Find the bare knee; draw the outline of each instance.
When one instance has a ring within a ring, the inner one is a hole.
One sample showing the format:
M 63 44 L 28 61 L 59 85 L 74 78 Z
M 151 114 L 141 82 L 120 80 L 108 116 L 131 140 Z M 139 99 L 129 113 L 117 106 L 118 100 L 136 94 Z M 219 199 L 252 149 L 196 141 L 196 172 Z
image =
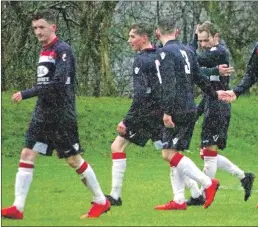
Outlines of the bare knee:
M 75 168 L 79 167 L 81 163 L 83 160 L 83 159 L 80 154 L 72 156 L 71 156 L 66 159 L 66 161 L 70 167 Z
M 33 150 L 28 148 L 24 148 L 21 153 L 21 160 L 35 162 L 36 156 L 37 156 L 37 152 L 33 151 Z
M 166 149 L 162 150 L 162 157 L 166 162 L 170 162 L 174 155 L 176 151 L 172 149 Z
M 112 143 L 111 148 L 111 152 L 113 153 L 120 152 L 124 152 L 125 149 L 129 143 L 129 141 L 124 138 L 120 136 L 117 136 L 114 142 Z

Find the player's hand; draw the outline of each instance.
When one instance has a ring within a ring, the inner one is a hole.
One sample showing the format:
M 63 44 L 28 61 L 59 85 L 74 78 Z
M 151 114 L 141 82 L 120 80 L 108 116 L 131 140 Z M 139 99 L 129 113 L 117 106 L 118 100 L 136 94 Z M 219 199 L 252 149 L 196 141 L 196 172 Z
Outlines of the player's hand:
M 218 99 L 224 101 L 228 103 L 230 103 L 236 100 L 236 96 L 234 92 L 231 90 L 226 90 L 228 91 L 219 90 L 221 91 L 217 91 L 218 97 Z
M 123 122 L 122 120 L 117 126 L 117 131 L 119 134 L 120 135 L 125 135 L 126 133 L 126 127 Z
M 174 128 L 175 127 L 175 123 L 172 121 L 172 117 L 170 115 L 165 114 L 164 113 L 163 120 L 165 127 L 170 128 Z
M 231 75 L 229 74 L 234 72 L 234 68 L 232 67 L 230 67 L 226 64 L 222 64 L 218 66 L 219 74 L 222 76 L 229 76 Z
M 22 97 L 21 92 L 18 92 L 12 95 L 12 100 L 15 102 L 21 102 L 22 101 Z

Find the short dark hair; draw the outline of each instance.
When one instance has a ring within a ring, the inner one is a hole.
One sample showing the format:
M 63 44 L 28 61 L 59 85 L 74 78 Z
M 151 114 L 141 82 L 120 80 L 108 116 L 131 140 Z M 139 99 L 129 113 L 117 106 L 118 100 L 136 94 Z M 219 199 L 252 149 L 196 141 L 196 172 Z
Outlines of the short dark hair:
M 135 29 L 137 34 L 143 36 L 141 35 L 145 35 L 149 38 L 153 35 L 154 31 L 153 27 L 146 23 L 137 23 L 133 24 L 130 28 L 131 31 L 131 29 Z
M 56 23 L 56 12 L 54 10 L 50 9 L 40 9 L 36 10 L 34 14 L 32 16 L 31 20 L 33 21 L 41 19 L 45 19 L 48 22 L 54 24 Z
M 176 27 L 176 23 L 175 20 L 171 19 L 162 19 L 164 20 L 160 20 L 158 23 L 157 28 L 159 28 L 161 33 L 164 34 L 169 34 L 175 32 Z
M 205 21 L 205 22 L 201 24 L 198 28 L 198 32 L 201 32 L 199 33 L 206 31 L 207 33 L 212 35 L 213 36 L 217 33 L 219 33 L 219 31 L 217 27 L 216 25 L 215 27 L 215 24 L 209 21 Z

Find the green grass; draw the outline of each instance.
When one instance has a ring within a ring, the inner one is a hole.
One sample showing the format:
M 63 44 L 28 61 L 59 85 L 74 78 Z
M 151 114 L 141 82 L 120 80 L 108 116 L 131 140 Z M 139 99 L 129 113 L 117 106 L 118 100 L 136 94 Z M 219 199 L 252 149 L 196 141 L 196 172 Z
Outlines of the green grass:
M 239 180 L 222 171 L 218 171 L 217 176 L 221 182 L 221 187 L 212 206 L 206 210 L 201 207 L 190 207 L 185 211 L 157 211 L 153 209 L 155 205 L 167 202 L 173 198 L 169 178 L 169 166 L 162 160 L 160 152 L 156 151 L 150 141 L 144 149 L 130 144 L 127 150 L 127 168 L 125 176 L 122 195 L 123 207 L 112 207 L 111 211 L 94 220 L 80 220 L 79 216 L 88 211 L 92 196 L 80 181 L 79 177 L 63 160 L 59 160 L 56 156 L 50 157 L 39 156 L 35 165 L 35 173 L 27 200 L 24 219 L 20 221 L 6 219 L 2 219 L 2 226 L 258 226 L 258 211 L 255 207 L 258 202 L 258 181 L 255 182 L 253 194 L 246 203 L 243 199 L 244 195 Z M 78 97 L 77 103 L 80 139 L 85 151 L 84 158 L 92 165 L 104 192 L 109 194 L 111 185 L 111 163 L 110 146 L 116 135 L 116 125 L 128 110 L 131 100 L 124 98 L 90 98 Z M 14 197 L 14 182 L 19 160 L 19 154 L 24 145 L 24 134 L 27 128 L 36 99 L 27 100 L 17 105 L 10 102 L 11 93 L 2 93 L 2 207 L 12 204 Z M 241 97 L 232 106 L 232 115 L 227 148 L 222 153 L 244 170 L 255 172 L 258 176 L 258 97 Z M 191 153 L 186 153 L 201 169 L 203 164 L 198 151 L 201 123 L 201 118 L 197 124 L 190 148 Z M 186 198 L 190 191 L 186 190 Z

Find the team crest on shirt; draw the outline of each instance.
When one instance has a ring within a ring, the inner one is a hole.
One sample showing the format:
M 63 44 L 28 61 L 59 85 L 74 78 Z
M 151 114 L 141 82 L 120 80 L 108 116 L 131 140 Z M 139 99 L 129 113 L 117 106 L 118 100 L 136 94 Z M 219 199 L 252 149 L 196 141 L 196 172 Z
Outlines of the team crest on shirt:
M 67 56 L 65 52 L 62 56 L 62 60 L 65 61 L 66 61 L 66 56 Z
M 176 145 L 179 139 L 177 138 L 175 138 L 172 140 L 174 145 Z
M 134 69 L 135 74 L 138 74 L 139 70 L 141 69 L 137 67 Z
M 163 51 L 162 53 L 160 53 L 161 58 L 163 61 L 166 55 L 165 51 L 164 53 Z

